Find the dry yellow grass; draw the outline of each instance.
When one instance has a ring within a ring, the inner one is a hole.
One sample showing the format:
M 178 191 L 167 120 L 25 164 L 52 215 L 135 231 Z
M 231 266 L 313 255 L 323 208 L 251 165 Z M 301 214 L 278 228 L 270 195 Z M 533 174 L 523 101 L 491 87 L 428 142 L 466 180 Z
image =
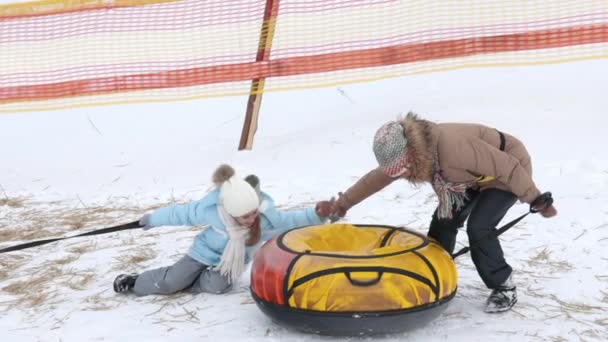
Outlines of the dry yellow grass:
M 145 252 L 142 254 L 132 255 L 127 258 L 127 262 L 131 264 L 139 264 L 151 259 L 155 257 L 155 253 L 149 252 Z
M 79 242 L 75 242 L 79 245 L 72 247 L 66 247 L 66 251 L 67 251 L 74 254 L 79 256 L 95 250 L 96 246 L 96 243 L 92 242 L 83 243 L 83 241 L 77 241 Z
M 132 252 L 128 255 L 117 256 L 114 263 L 112 267 L 113 270 L 122 271 L 129 271 L 133 270 L 137 267 L 141 267 L 141 264 L 156 257 L 156 253 L 148 248 L 140 248 L 138 251 Z
M 75 274 L 70 277 L 65 281 L 61 282 L 61 284 L 73 290 L 81 291 L 86 289 L 91 283 L 94 278 L 95 278 L 96 274 L 92 270 L 85 273 Z
M 4 198 L 0 199 L 0 206 L 7 206 L 13 208 L 20 208 L 24 206 L 25 201 L 24 199 L 14 198 Z
M 35 308 L 47 302 L 57 295 L 53 292 L 49 291 L 48 283 L 64 274 L 63 270 L 57 267 L 42 267 L 33 275 L 25 279 L 15 281 L 1 289 L 3 291 L 16 297 L 14 304 L 22 308 Z
M 115 198 L 103 205 L 88 205 L 79 200 L 78 204 L 74 201 L 37 202 L 20 198 L 9 198 L 5 196 L 0 202 L 3 217 L 0 223 L 0 230 L 3 242 L 16 241 L 26 241 L 74 235 L 83 232 L 133 221 L 146 211 L 165 206 L 170 203 L 161 203 L 145 206 L 129 204 L 133 201 L 129 198 L 121 199 Z M 17 306 L 22 309 L 44 307 L 68 299 L 63 297 L 65 293 L 54 284 L 77 292 L 89 288 L 97 276 L 96 270 L 78 270 L 75 266 L 78 259 L 84 254 L 99 249 L 95 240 L 84 237 L 55 243 L 58 249 L 68 253 L 55 260 L 49 260 L 29 269 L 22 269 L 32 258 L 41 261 L 35 253 L 21 253 L 0 255 L 0 291 L 14 297 L 2 305 Z M 156 253 L 148 247 L 140 246 L 118 259 L 114 267 L 121 270 L 137 267 L 156 257 Z M 117 304 L 108 303 L 107 298 L 90 298 L 88 310 L 109 310 Z M 136 240 L 128 236 L 124 239 L 113 239 L 102 248 L 111 248 L 120 245 L 136 245 Z M 25 275 L 15 279 L 10 279 L 18 268 Z M 35 252 L 36 246 L 29 251 Z M 13 244 L 3 244 L 4 247 Z
M 603 303 L 607 303 L 608 305 L 608 292 L 604 291 L 600 291 L 602 295 L 603 296 L 601 300 Z
M 17 299 L 16 305 L 23 308 L 23 307 L 36 308 L 48 302 L 54 296 L 50 292 L 30 291 L 29 292 L 22 294 L 18 300 Z
M 49 207 L 42 207 L 40 208 L 28 208 L 28 210 L 20 210 L 9 213 L 10 218 L 3 223 L 0 227 L 4 241 L 24 241 L 60 237 L 65 236 L 72 232 L 83 230 L 88 227 L 93 227 L 106 224 L 115 221 L 116 219 L 104 214 L 100 214 L 100 212 L 107 213 L 106 212 L 118 215 L 128 212 L 132 218 L 133 209 L 110 208 L 74 209 L 67 210 L 63 209 L 53 210 L 49 211 Z
M 8 206 L 12 209 L 7 212 L 4 219 L 0 223 L 3 241 L 26 241 L 65 236 L 75 232 L 82 232 L 94 229 L 116 225 L 134 220 L 140 217 L 144 212 L 168 205 L 175 201 L 166 201 L 144 206 L 132 204 L 133 200 L 129 198 L 108 198 L 107 202 L 103 204 L 87 205 L 78 198 L 78 201 L 63 201 L 41 202 L 32 201 L 25 197 L 19 198 L 5 196 L 0 199 L 0 206 Z
M 27 257 L 18 255 L 5 254 L 5 255 L 0 256 L 0 281 L 4 280 L 9 278 L 11 273 L 15 270 L 19 268 L 29 260 Z
M 598 319 L 593 322 L 599 325 L 604 327 L 608 327 L 608 318 L 604 318 L 600 319 Z
M 9 241 L 21 241 L 36 240 L 41 239 L 50 238 L 54 237 L 54 233 L 41 227 L 35 224 L 26 229 L 20 227 L 14 228 L 0 228 L 2 231 L 3 240 L 8 242 Z
M 97 293 L 84 298 L 82 302 L 84 306 L 82 310 L 87 311 L 102 311 L 111 310 L 123 304 L 128 301 L 130 301 L 133 299 L 126 296 L 120 296 L 108 295 L 107 293 L 112 291 L 111 288 L 107 288 Z
M 19 197 L 11 197 L 7 195 L 4 191 L 4 190 L 0 185 L 0 189 L 2 192 L 3 197 L 1 198 L 0 199 L 0 206 L 6 206 L 10 208 L 23 208 L 28 198 L 23 196 Z
M 570 262 L 564 261 L 559 261 L 553 260 L 551 256 L 552 252 L 546 248 L 545 248 L 536 255 L 530 258 L 526 261 L 528 265 L 533 267 L 536 266 L 545 268 L 549 267 L 553 271 L 569 271 L 575 268 Z
M 108 302 L 107 300 L 96 297 L 90 297 L 86 299 L 85 304 L 87 304 L 88 305 L 81 310 L 86 311 L 106 311 L 111 310 L 117 307 L 119 305 L 116 303 Z
M 9 285 L 2 288 L 3 291 L 14 295 L 21 293 L 26 284 L 24 281 L 19 281 L 21 282 L 15 282 Z
M 80 258 L 80 254 L 71 254 L 64 257 L 53 261 L 54 264 L 61 265 L 66 265 L 71 263 L 79 259 Z
M 555 294 L 549 294 L 549 297 L 558 304 L 558 308 L 567 314 L 576 313 L 586 313 L 603 312 L 606 308 L 599 306 L 590 305 L 583 303 L 571 302 L 567 302 L 558 298 Z M 549 304 L 548 306 L 553 306 Z

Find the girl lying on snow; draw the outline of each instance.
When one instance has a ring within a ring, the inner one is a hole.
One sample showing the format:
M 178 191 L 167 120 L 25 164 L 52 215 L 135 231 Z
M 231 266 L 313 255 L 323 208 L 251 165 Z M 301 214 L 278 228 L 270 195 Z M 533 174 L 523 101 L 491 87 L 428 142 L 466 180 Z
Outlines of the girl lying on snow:
M 209 227 L 197 235 L 188 253 L 171 266 L 146 271 L 140 274 L 121 274 L 114 280 L 114 291 L 121 293 L 133 292 L 138 295 L 161 294 L 170 294 L 189 288 L 192 293 L 223 293 L 229 291 L 241 275 L 254 250 L 261 242 L 269 239 L 283 232 L 300 226 L 321 224 L 325 222 L 332 204 L 327 201 L 318 202 L 314 208 L 307 208 L 302 210 L 280 211 L 275 208 L 273 200 L 269 195 L 259 190 L 259 181 L 256 176 L 250 175 L 244 180 L 236 177 L 234 169 L 228 165 L 222 165 L 212 174 L 216 188 L 200 200 L 181 205 L 174 205 L 158 209 L 154 212 L 143 216 L 139 223 L 146 229 L 159 226 L 196 225 L 209 225 Z

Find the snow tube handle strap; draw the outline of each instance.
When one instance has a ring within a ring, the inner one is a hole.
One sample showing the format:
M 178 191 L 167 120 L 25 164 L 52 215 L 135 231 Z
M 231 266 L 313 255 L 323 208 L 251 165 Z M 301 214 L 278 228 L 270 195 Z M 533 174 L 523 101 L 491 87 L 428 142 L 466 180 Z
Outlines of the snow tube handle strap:
M 377 273 L 377 277 L 373 279 L 367 280 L 359 280 L 355 279 L 351 276 L 351 272 L 344 272 L 345 275 L 349 281 L 352 285 L 357 286 L 363 287 L 375 285 L 376 284 L 381 280 L 383 274 L 382 270 L 375 273 Z
M 552 193 L 550 192 L 545 192 L 536 198 L 530 205 L 530 212 L 532 213 L 536 213 L 545 209 L 551 206 L 553 203 Z

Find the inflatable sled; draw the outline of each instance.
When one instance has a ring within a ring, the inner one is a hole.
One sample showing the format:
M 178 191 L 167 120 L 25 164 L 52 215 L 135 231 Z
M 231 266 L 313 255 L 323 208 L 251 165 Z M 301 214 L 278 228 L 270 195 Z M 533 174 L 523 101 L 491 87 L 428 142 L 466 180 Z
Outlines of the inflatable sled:
M 251 293 L 259 308 L 276 322 L 309 333 L 346 336 L 395 333 L 419 327 L 437 317 L 455 295 L 457 287 L 457 272 L 451 256 L 440 246 L 418 233 L 402 228 L 382 226 L 339 224 L 328 224 L 294 229 L 266 242 L 257 252 L 253 260 L 251 276 Z

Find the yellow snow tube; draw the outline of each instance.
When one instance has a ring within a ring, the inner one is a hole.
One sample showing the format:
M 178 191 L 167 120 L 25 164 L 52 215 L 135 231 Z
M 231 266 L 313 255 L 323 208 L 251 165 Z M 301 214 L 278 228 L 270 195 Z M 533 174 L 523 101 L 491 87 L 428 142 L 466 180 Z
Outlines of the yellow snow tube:
M 421 325 L 437 316 L 457 291 L 457 272 L 451 257 L 443 248 L 419 233 L 403 228 L 371 225 L 329 224 L 304 227 L 289 231 L 265 243 L 255 255 L 251 275 L 251 292 L 259 307 L 276 321 L 292 326 L 300 330 L 333 335 L 358 335 L 370 333 L 385 333 L 402 331 Z

